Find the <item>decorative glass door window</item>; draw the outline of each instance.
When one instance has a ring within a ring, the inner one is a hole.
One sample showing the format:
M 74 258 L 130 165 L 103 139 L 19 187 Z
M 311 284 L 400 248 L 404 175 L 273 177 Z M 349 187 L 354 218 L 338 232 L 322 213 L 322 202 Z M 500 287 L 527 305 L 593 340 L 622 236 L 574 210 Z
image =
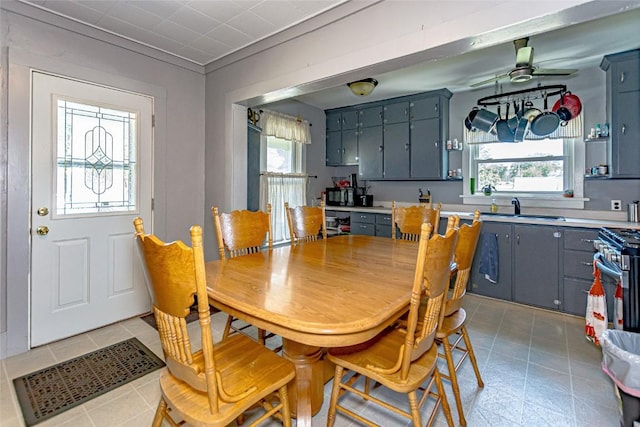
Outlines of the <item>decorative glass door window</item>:
M 57 98 L 57 130 L 55 186 L 56 191 L 55 204 L 55 215 L 93 214 L 137 211 L 137 192 L 136 166 L 137 150 L 137 112 L 117 110 L 96 105 L 89 105 Z

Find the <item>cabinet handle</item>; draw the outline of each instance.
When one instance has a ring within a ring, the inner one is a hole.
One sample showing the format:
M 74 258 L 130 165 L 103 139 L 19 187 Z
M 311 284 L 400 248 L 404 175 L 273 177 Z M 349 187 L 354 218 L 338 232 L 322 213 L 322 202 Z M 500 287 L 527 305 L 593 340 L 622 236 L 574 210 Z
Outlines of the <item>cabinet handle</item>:
M 409 145 L 407 142 L 405 145 L 405 151 L 408 151 L 409 149 Z
M 361 215 L 360 217 L 361 219 L 365 219 L 368 217 L 365 215 Z
M 624 134 L 625 134 L 626 130 L 626 125 L 623 124 L 621 128 L 621 133 Z
M 520 238 L 519 233 L 516 237 L 516 243 L 518 246 L 520 242 Z
M 592 243 L 595 241 L 592 239 L 581 239 L 582 242 L 588 243 Z
M 438 112 L 438 105 L 437 103 L 434 107 L 434 111 L 437 112 Z
M 593 262 L 589 262 L 581 261 L 580 264 L 587 266 L 593 266 Z
M 408 110 L 409 109 L 405 108 L 404 113 L 405 116 L 409 115 L 408 114 Z
M 342 150 L 342 154 L 346 154 L 346 148 L 343 148 Z
M 624 83 L 625 77 L 625 73 L 624 71 L 620 73 L 620 83 Z
M 509 238 L 509 234 L 506 234 L 505 236 L 508 241 Z
M 438 148 L 439 144 L 439 142 L 437 139 L 434 143 L 435 148 Z
M 383 147 L 381 144 L 379 147 L 379 152 L 382 152 L 383 151 Z

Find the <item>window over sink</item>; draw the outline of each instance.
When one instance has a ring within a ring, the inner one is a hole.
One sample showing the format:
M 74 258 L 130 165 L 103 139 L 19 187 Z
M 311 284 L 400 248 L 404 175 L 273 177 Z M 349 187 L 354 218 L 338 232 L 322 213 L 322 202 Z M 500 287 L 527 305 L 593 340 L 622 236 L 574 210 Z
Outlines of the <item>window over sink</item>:
M 475 196 L 482 195 L 482 187 L 491 186 L 493 191 L 492 196 L 499 198 L 521 197 L 530 200 L 541 200 L 558 199 L 564 202 L 562 207 L 582 208 L 583 182 L 578 172 L 582 172 L 584 167 L 584 159 L 576 152 L 579 145 L 578 139 L 570 138 L 528 140 L 518 143 L 495 143 L 469 144 L 469 176 L 475 178 Z M 571 199 L 565 197 L 567 192 L 578 197 L 574 204 Z M 465 197 L 471 196 L 468 181 L 465 186 Z M 466 203 L 477 203 L 477 200 L 465 200 Z

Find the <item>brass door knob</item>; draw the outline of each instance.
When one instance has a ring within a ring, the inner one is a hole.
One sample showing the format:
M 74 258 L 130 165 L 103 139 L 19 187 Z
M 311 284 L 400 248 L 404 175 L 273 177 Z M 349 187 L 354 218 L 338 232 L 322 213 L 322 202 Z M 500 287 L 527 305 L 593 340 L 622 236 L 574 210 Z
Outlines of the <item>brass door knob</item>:
M 46 207 L 42 207 L 37 210 L 37 214 L 40 216 L 46 216 L 49 212 L 48 208 Z
M 39 226 L 38 228 L 37 226 L 36 233 L 39 235 L 43 236 L 48 234 L 49 230 L 50 229 L 46 226 Z

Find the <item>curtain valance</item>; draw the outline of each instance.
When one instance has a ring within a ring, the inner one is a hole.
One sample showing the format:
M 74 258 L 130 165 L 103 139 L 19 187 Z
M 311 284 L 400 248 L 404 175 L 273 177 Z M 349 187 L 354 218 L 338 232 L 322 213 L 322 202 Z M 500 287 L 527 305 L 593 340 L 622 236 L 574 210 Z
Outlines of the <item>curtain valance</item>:
M 262 133 L 267 136 L 271 136 L 305 144 L 311 144 L 311 139 L 310 126 L 308 121 L 300 118 L 273 111 L 263 110 L 261 113 L 262 129 Z

